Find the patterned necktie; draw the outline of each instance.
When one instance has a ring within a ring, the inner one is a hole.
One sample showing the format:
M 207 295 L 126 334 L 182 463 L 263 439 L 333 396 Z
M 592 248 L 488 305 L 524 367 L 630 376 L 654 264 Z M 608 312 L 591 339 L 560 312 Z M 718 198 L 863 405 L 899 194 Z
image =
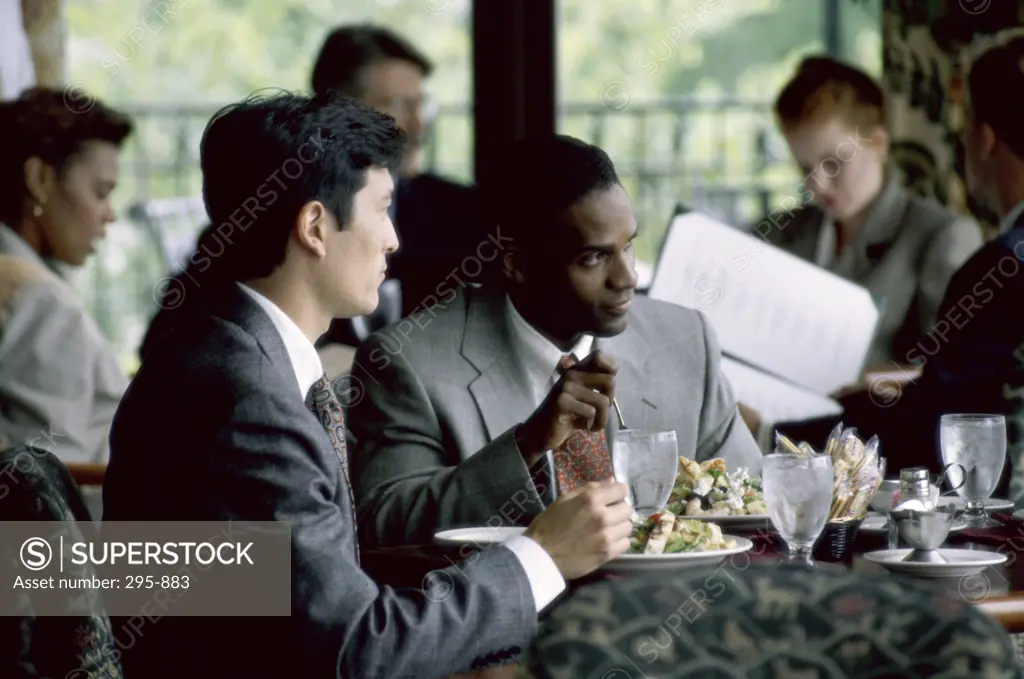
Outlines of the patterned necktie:
M 341 465 L 350 502 L 353 522 L 353 542 L 357 564 L 359 560 L 358 529 L 356 523 L 356 507 L 348 469 L 345 429 L 343 411 L 342 407 L 336 396 L 325 373 L 312 387 L 310 392 L 311 408 L 320 421 L 330 438 Z
M 575 431 L 554 453 L 555 472 L 559 493 L 564 493 L 584 485 L 590 481 L 603 481 L 613 478 L 613 468 L 604 430 L 593 432 L 584 429 Z M 561 359 L 558 366 L 559 373 L 563 374 L 577 362 L 571 354 Z

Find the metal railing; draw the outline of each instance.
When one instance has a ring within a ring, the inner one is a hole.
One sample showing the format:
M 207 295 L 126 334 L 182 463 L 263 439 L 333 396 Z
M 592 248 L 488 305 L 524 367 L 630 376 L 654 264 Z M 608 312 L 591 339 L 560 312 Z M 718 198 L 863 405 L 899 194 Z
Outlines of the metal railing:
M 670 216 L 678 204 L 709 212 L 739 227 L 746 227 L 790 195 L 798 194 L 799 178 L 774 130 L 769 101 L 732 97 L 708 98 L 680 97 L 656 101 L 568 102 L 559 106 L 559 130 L 599 145 L 609 153 L 632 200 L 642 230 L 638 258 L 654 263 Z M 120 107 L 134 118 L 136 129 L 122 153 L 119 194 L 125 223 L 115 228 L 96 259 L 80 274 L 85 300 L 127 364 L 131 364 L 141 335 L 156 309 L 152 288 L 168 273 L 160 268 L 159 247 L 146 229 L 128 219 L 129 207 L 146 200 L 200 195 L 199 143 L 208 120 L 220 106 L 205 105 L 129 105 Z M 469 182 L 472 177 L 472 112 L 469 104 L 440 106 L 424 157 L 428 170 Z
M 738 226 L 768 211 L 777 191 L 793 192 L 794 171 L 782 161 L 782 146 L 775 132 L 768 100 L 733 97 L 707 98 L 679 97 L 649 102 L 630 102 L 621 109 L 598 102 L 570 102 L 559 106 L 559 130 L 604 147 L 612 157 L 624 182 L 632 182 L 631 195 L 640 206 L 663 207 L 681 201 L 716 213 Z M 121 107 L 135 118 L 137 129 L 123 155 L 123 195 L 131 196 L 132 201 L 199 194 L 200 189 L 199 142 L 208 119 L 219 107 L 215 105 L 130 105 Z M 440 106 L 425 155 L 427 169 L 468 181 L 472 178 L 472 130 L 471 107 L 467 104 Z

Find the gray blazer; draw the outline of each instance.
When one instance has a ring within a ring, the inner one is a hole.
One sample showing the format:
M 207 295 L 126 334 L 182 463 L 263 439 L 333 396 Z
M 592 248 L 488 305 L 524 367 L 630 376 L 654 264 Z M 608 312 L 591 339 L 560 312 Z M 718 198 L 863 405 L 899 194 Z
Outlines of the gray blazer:
M 114 351 L 78 298 L 76 291 L 7 226 L 0 224 L 0 448 L 26 443 L 45 448 L 65 462 L 106 463 L 111 421 L 128 381 Z
M 417 317 L 419 326 L 400 322 L 373 335 L 359 348 L 352 374 L 363 386 L 350 410 L 354 481 L 364 539 L 371 543 L 426 542 L 437 531 L 454 526 L 522 524 L 544 509 L 543 483 L 535 483 L 514 440 L 513 428 L 527 418 L 538 406 L 510 356 L 504 292 L 470 288 Z M 723 457 L 730 467 L 747 466 L 754 475 L 761 472 L 761 452 L 739 416 L 732 390 L 720 370 L 720 349 L 708 321 L 697 311 L 637 296 L 630 312 L 628 329 L 614 338 L 597 338 L 593 347 L 609 353 L 617 362 L 616 399 L 630 428 L 675 430 L 681 455 L 698 460 Z M 613 414 L 609 429 L 618 426 Z
M 892 362 L 910 364 L 907 354 L 934 326 L 938 310 L 951 277 L 984 242 L 977 222 L 967 217 L 955 215 L 936 203 L 911 194 L 891 175 L 862 228 L 841 256 L 827 267 L 830 271 L 869 290 L 883 310 L 867 363 L 868 367 L 892 366 Z M 768 242 L 819 266 L 827 263 L 830 255 L 819 250 L 822 239 L 830 239 L 832 234 L 824 234 L 824 213 L 813 205 L 791 212 L 774 212 L 754 229 Z
M 195 311 L 179 320 L 170 335 L 151 349 L 120 405 L 111 434 L 111 457 L 104 489 L 104 521 L 284 521 L 292 524 L 291 618 L 220 618 L 163 617 L 122 650 L 125 672 L 128 677 L 331 677 L 346 678 L 441 677 L 514 660 L 535 633 L 537 613 L 529 581 L 514 554 L 502 547 L 484 550 L 434 576 L 452 587 L 450 594 L 436 589 L 398 591 L 377 585 L 357 565 L 354 549 L 355 531 L 342 468 L 326 431 L 296 392 L 296 377 L 283 342 L 267 314 L 234 284 L 218 291 L 205 311 Z

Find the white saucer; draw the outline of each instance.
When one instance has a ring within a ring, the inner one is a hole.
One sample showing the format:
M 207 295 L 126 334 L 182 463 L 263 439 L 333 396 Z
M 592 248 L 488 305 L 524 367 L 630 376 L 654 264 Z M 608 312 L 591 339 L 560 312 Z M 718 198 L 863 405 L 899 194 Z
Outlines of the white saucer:
M 894 572 L 925 578 L 944 578 L 959 577 L 978 572 L 987 567 L 999 565 L 1007 561 L 1007 555 L 993 551 L 949 548 L 941 548 L 937 551 L 947 559 L 948 563 L 922 563 L 901 561 L 913 550 L 908 548 L 893 550 L 879 550 L 864 554 L 865 559 L 877 563 Z
M 868 514 L 860 526 L 859 531 L 870 533 L 887 533 L 887 521 L 885 515 L 872 512 Z M 959 519 L 955 519 L 950 531 L 951 534 L 962 531 L 968 527 Z
M 1012 516 L 1016 519 L 1023 521 L 1024 521 L 1024 509 L 1020 509 L 1013 512 Z
M 988 512 L 997 511 L 1003 511 L 1014 508 L 1014 503 L 1010 500 L 998 498 L 989 498 L 984 501 L 984 507 Z M 960 510 L 965 509 L 965 501 L 958 496 L 953 497 L 947 496 L 939 499 L 939 504 L 944 504 L 951 502 Z

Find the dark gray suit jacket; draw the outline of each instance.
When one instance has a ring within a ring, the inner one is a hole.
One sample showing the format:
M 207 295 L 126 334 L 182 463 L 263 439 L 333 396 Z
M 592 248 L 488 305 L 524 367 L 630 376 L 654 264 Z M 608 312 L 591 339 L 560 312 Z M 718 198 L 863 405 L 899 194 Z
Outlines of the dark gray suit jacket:
M 843 278 L 866 287 L 883 309 L 873 344 L 866 363 L 868 368 L 892 367 L 891 362 L 911 364 L 907 355 L 934 326 L 940 305 L 952 275 L 984 244 L 980 228 L 971 218 L 956 215 L 937 203 L 909 194 L 894 175 L 889 177 L 882 193 L 872 208 L 864 225 L 840 257 L 826 268 Z M 776 212 L 758 224 L 753 231 L 768 242 L 819 266 L 825 261 L 819 257 L 819 240 L 826 225 L 824 213 L 815 206 L 807 206 L 792 212 Z
M 265 312 L 233 284 L 216 293 L 204 310 L 180 320 L 172 333 L 154 345 L 120 405 L 111 434 L 111 459 L 105 484 L 104 520 L 286 521 L 292 524 L 292 618 L 163 618 L 147 628 L 123 654 L 127 679 L 194 676 L 394 678 L 442 677 L 514 659 L 535 633 L 537 612 L 527 576 L 515 556 L 506 548 L 487 549 L 446 573 L 455 590 L 441 601 L 431 601 L 423 590 L 398 591 L 376 585 L 355 563 L 353 521 L 341 466 L 326 432 L 298 395 L 296 377 L 280 336 Z
M 435 532 L 454 526 L 523 524 L 544 509 L 544 480 L 535 483 L 515 442 L 513 428 L 529 416 L 538 405 L 511 355 L 504 291 L 468 288 L 430 310 L 374 334 L 359 349 L 352 371 L 361 384 L 360 397 L 351 405 L 350 451 L 364 539 L 369 543 L 429 541 Z M 637 296 L 630 312 L 628 329 L 614 338 L 596 338 L 594 348 L 607 352 L 617 361 L 616 398 L 629 428 L 675 430 L 681 455 L 701 460 L 722 456 L 730 468 L 744 466 L 759 475 L 762 455 L 738 413 L 732 390 L 720 369 L 720 350 L 711 327 L 702 314 L 694 310 Z M 610 438 L 618 424 L 613 413 L 610 424 Z

